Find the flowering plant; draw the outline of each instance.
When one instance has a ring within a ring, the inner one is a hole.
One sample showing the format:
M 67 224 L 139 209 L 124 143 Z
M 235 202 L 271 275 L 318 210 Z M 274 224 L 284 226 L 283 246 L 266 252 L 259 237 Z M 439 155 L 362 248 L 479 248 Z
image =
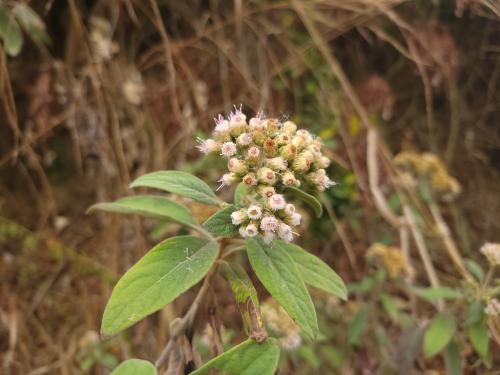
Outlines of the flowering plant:
M 193 175 L 179 171 L 162 171 L 147 174 L 136 179 L 130 186 L 160 189 L 220 209 L 200 225 L 186 207 L 164 196 L 152 195 L 136 195 L 120 199 L 114 202 L 96 204 L 89 209 L 139 215 L 176 222 L 185 226 L 197 234 L 170 238 L 155 246 L 120 279 L 114 289 L 104 312 L 101 331 L 106 336 L 113 335 L 131 326 L 148 315 L 156 312 L 203 279 L 203 283 L 189 309 L 170 332 L 170 339 L 154 366 L 148 362 L 133 360 L 125 361 L 116 371 L 120 374 L 153 374 L 168 362 L 169 367 L 178 365 L 193 368 L 193 374 L 207 374 L 212 370 L 236 375 L 252 369 L 252 373 L 273 374 L 278 364 L 280 343 L 289 348 L 301 342 L 301 335 L 313 340 L 319 331 L 315 310 L 306 284 L 323 290 L 340 298 L 346 299 L 346 288 L 340 277 L 320 259 L 298 246 L 291 244 L 302 217 L 284 196 L 297 197 L 312 207 L 317 215 L 321 215 L 321 203 L 304 188 L 318 193 L 336 184 L 325 173 L 331 161 L 322 154 L 322 142 L 306 130 L 300 129 L 291 121 L 282 122 L 275 118 L 266 118 L 260 113 L 248 121 L 241 109 L 236 108 L 227 118 L 218 116 L 212 138 L 200 140 L 199 150 L 205 154 L 218 153 L 227 160 L 228 172 L 222 175 L 218 189 L 237 184 L 232 204 L 221 201 L 207 184 Z M 216 357 L 206 363 L 172 363 L 172 352 L 186 350 L 186 346 L 180 344 L 182 337 L 189 342 L 190 350 L 195 350 L 192 340 L 187 339 L 186 332 L 191 328 L 201 302 L 212 285 L 213 276 L 218 273 L 225 278 L 232 290 L 240 312 L 248 340 L 223 353 L 219 350 L 214 350 Z M 237 251 L 246 251 L 250 264 L 257 277 L 278 304 L 283 314 L 288 314 L 290 322 L 282 333 L 286 340 L 268 337 L 266 326 L 276 332 L 276 321 L 261 314 L 257 293 L 248 274 L 239 262 L 229 260 Z

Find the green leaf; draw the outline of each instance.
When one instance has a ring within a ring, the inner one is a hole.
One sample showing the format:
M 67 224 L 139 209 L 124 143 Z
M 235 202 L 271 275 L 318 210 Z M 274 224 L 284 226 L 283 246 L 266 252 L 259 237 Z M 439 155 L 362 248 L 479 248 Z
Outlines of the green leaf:
M 428 288 L 414 287 L 409 289 L 416 295 L 422 298 L 430 301 L 434 301 L 440 299 L 444 299 L 451 300 L 459 298 L 462 296 L 461 292 L 455 289 L 447 287 L 435 287 Z
M 243 200 L 245 195 L 247 191 L 247 189 L 246 185 L 242 182 L 237 185 L 237 186 L 234 193 L 234 204 L 238 206 L 244 205 L 243 204 Z
M 41 18 L 40 18 L 36 12 L 32 10 L 29 6 L 23 3 L 16 3 L 13 9 L 13 12 L 20 23 L 24 28 L 28 34 L 34 41 L 42 43 L 48 43 L 50 39 L 46 32 L 45 25 Z
M 453 340 L 447 346 L 443 354 L 445 362 L 446 369 L 447 371 L 447 375 L 459 375 L 463 374 L 461 354 L 458 346 Z
M 280 351 L 275 339 L 270 338 L 259 344 L 250 339 L 243 342 L 208 362 L 200 368 L 189 374 L 194 375 L 206 375 L 214 373 L 218 374 L 239 375 L 273 375 L 277 368 L 279 359 Z
M 482 322 L 473 325 L 468 328 L 468 335 L 473 346 L 475 350 L 483 359 L 487 357 L 489 344 L 488 327 Z
M 203 225 L 203 227 L 211 233 L 218 236 L 230 237 L 238 233 L 238 228 L 232 224 L 231 215 L 234 211 L 238 210 L 235 206 L 231 205 L 217 212 L 207 219 Z
M 361 336 L 365 329 L 367 325 L 369 316 L 369 311 L 367 307 L 363 307 L 357 312 L 349 326 L 348 331 L 348 340 L 349 344 L 355 346 L 359 346 L 361 342 Z
M 392 320 L 397 321 L 398 319 L 399 313 L 399 309 L 394 300 L 390 295 L 383 293 L 380 295 L 380 299 L 382 306 L 388 315 L 390 316 Z
M 302 190 L 295 187 L 287 187 L 285 191 L 287 191 L 310 206 L 314 211 L 316 215 L 317 218 L 321 217 L 323 208 L 320 202 L 317 198 L 312 195 L 307 193 Z
M 467 269 L 481 282 L 484 278 L 484 272 L 480 265 L 476 262 L 470 259 L 464 259 L 464 264 Z
M 116 367 L 110 375 L 157 375 L 157 371 L 154 365 L 146 360 L 134 359 L 130 359 L 120 364 L 117 368 Z
M 197 177 L 182 171 L 158 171 L 141 176 L 131 183 L 130 187 L 147 187 L 154 188 L 174 193 L 208 205 L 219 205 L 220 202 L 211 189 L 206 183 Z
M 178 203 L 172 201 L 164 197 L 145 195 L 138 195 L 123 198 L 113 202 L 107 202 L 95 204 L 88 209 L 88 212 L 93 212 L 99 210 L 109 212 L 128 214 L 135 214 L 147 217 L 174 221 L 199 230 L 200 227 L 186 207 Z
M 484 301 L 480 300 L 474 300 L 469 306 L 467 311 L 465 325 L 469 326 L 473 325 L 482 321 L 484 313 Z
M 300 274 L 293 260 L 279 244 L 267 245 L 260 236 L 252 238 L 247 238 L 246 242 L 247 246 L 247 251 L 250 262 L 257 276 L 264 286 L 270 293 L 281 305 L 304 332 L 309 337 L 314 338 L 318 332 L 318 326 L 316 314 L 313 303 Z
M 275 241 L 275 246 L 281 247 L 294 261 L 305 283 L 317 288 L 321 289 L 338 297 L 344 300 L 347 300 L 347 290 L 344 283 L 338 274 L 334 271 L 324 262 L 319 258 L 296 245 L 287 243 L 282 241 Z
M 113 335 L 129 327 L 146 316 L 161 309 L 203 278 L 217 258 L 219 251 L 217 243 L 193 236 L 178 236 L 166 240 L 156 246 L 152 249 L 130 269 L 124 275 L 118 282 L 114 289 L 104 312 L 101 329 L 102 334 L 108 336 Z
M 243 319 L 245 331 L 249 337 L 261 339 L 267 336 L 265 331 L 260 312 L 260 308 L 257 293 L 249 277 L 241 265 L 234 263 L 229 263 L 222 261 L 220 268 L 221 272 L 224 277 L 229 283 Z
M 4 47 L 6 51 L 10 56 L 14 56 L 18 55 L 21 50 L 23 43 L 23 36 L 20 28 L 18 24 L 11 13 L 7 9 L 0 5 L 0 37 L 4 42 Z
M 456 325 L 454 317 L 452 315 L 443 313 L 438 313 L 433 318 L 426 329 L 424 337 L 424 353 L 425 357 L 431 357 L 442 351 L 450 341 L 456 329 Z

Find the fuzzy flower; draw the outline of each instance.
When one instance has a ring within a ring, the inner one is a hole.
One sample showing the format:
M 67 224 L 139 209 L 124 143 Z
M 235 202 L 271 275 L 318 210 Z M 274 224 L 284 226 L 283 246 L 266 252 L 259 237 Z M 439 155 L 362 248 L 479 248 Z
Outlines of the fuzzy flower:
M 273 216 L 266 216 L 261 219 L 260 229 L 261 229 L 265 232 L 273 232 L 277 230 L 279 226 L 279 221 Z
M 262 196 L 262 197 L 269 198 L 276 193 L 274 187 L 270 186 L 266 186 L 260 185 L 257 190 L 258 194 Z
M 261 218 L 262 214 L 262 208 L 258 205 L 254 205 L 256 204 L 249 206 L 246 212 L 247 216 L 252 220 L 256 220 Z
M 500 265 L 500 244 L 496 243 L 486 243 L 481 247 L 480 251 L 487 259 L 491 267 L 498 266 Z
M 263 236 L 263 239 L 266 244 L 269 244 L 276 238 L 276 234 L 273 232 L 265 232 Z
M 256 225 L 254 224 L 248 224 L 250 225 L 246 226 L 245 232 L 247 237 L 255 237 L 258 233 L 258 229 Z
M 283 171 L 287 169 L 287 165 L 288 165 L 287 161 L 281 157 L 273 157 L 275 158 L 267 159 L 266 164 L 266 166 L 275 171 Z
M 286 171 L 282 176 L 282 181 L 285 186 L 295 186 L 299 183 L 295 176 L 293 172 L 289 171 Z
M 221 149 L 221 155 L 226 157 L 230 157 L 236 154 L 237 152 L 237 147 L 235 143 L 233 142 L 226 142 L 222 144 Z
M 263 167 L 265 168 L 260 168 L 257 172 L 257 177 L 259 181 L 265 184 L 272 185 L 274 185 L 276 181 L 276 175 L 274 171 L 269 168 Z
M 228 168 L 230 172 L 236 173 L 241 175 L 247 173 L 248 169 L 244 161 L 238 159 L 234 157 L 228 161 Z
M 212 139 L 208 139 L 200 141 L 200 143 L 197 147 L 200 152 L 206 155 L 210 153 L 218 151 L 220 148 L 220 144 L 216 141 Z
M 231 186 L 234 182 L 238 181 L 238 176 L 234 173 L 230 172 L 232 173 L 226 173 L 217 181 L 221 183 L 218 189 L 219 189 L 225 186 Z
M 286 204 L 286 201 L 282 195 L 278 194 L 273 194 L 268 200 L 269 207 L 274 211 L 280 210 L 285 208 Z
M 247 236 L 247 234 L 246 227 L 242 226 L 238 228 L 240 229 L 238 230 L 241 237 L 246 238 Z
M 298 213 L 293 213 L 290 217 L 290 224 L 293 226 L 299 226 L 301 222 L 301 218 L 302 218 L 300 214 Z
M 239 225 L 243 223 L 246 219 L 247 217 L 246 213 L 244 209 L 240 209 L 242 210 L 234 211 L 231 215 L 231 220 L 233 225 Z
M 237 139 L 237 144 L 241 146 L 248 146 L 251 144 L 253 137 L 251 133 L 243 133 L 239 135 Z
M 500 302 L 498 299 L 494 298 L 492 299 L 491 299 L 487 305 L 484 310 L 485 314 L 492 317 L 499 317 L 500 315 Z
M 249 186 L 253 186 L 257 184 L 257 179 L 255 173 L 249 173 L 245 175 L 242 180 L 245 185 Z
M 278 234 L 280 238 L 286 242 L 291 242 L 293 239 L 293 234 L 292 230 L 290 226 L 284 223 L 281 223 L 279 226 L 278 230 Z
M 258 147 L 254 146 L 248 149 L 247 154 L 248 158 L 255 159 L 257 159 L 258 158 L 260 154 L 260 150 Z
M 259 129 L 263 129 L 265 127 L 265 123 L 262 117 L 263 117 L 263 113 L 261 112 L 259 112 L 256 117 L 251 118 L 249 122 L 249 126 L 251 130 Z
M 296 210 L 294 205 L 289 203 L 288 205 L 287 203 L 284 209 L 286 214 L 290 216 L 294 214 Z
M 230 128 L 230 126 L 229 121 L 225 119 L 222 115 L 219 114 L 217 118 L 214 119 L 216 125 L 214 131 L 220 133 L 225 133 L 229 132 Z

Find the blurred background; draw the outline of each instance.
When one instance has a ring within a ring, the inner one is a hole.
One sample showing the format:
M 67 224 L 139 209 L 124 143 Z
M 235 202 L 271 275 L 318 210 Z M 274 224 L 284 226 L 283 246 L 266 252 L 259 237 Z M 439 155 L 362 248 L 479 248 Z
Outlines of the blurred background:
M 490 274 L 490 290 L 482 286 L 490 265 L 478 250 L 487 241 L 500 243 L 500 3 L 496 0 L 293 0 L 208 0 L 0 1 L 0 374 L 106 374 L 125 358 L 138 357 L 154 361 L 168 339 L 169 321 L 183 314 L 195 294 L 189 294 L 115 338 L 101 341 L 98 331 L 103 310 L 116 279 L 158 241 L 181 231 L 177 225 L 114 215 L 86 215 L 87 208 L 95 202 L 108 201 L 135 193 L 127 187 L 136 176 L 159 169 L 181 169 L 197 174 L 214 187 L 226 165 L 216 158 L 201 158 L 195 140 L 210 133 L 215 116 L 241 104 L 248 117 L 259 111 L 295 122 L 324 139 L 328 156 L 334 160 L 328 171 L 339 184 L 320 197 L 327 210 L 319 220 L 304 206 L 305 224 L 298 243 L 323 258 L 349 284 L 350 300 L 345 303 L 316 290 L 312 291 L 322 331 L 319 341 L 284 340 L 280 374 L 389 374 L 500 373 L 498 321 L 482 315 L 482 308 L 499 290 Z M 215 317 L 198 316 L 195 341 L 202 359 L 210 358 L 214 334 L 227 346 L 245 338 L 229 286 L 219 277 L 206 304 L 216 308 Z M 456 332 L 443 354 L 427 358 L 421 351 L 424 328 L 437 311 L 444 311 L 456 319 Z M 487 328 L 488 348 L 479 351 L 467 328 L 480 321 Z M 211 214 L 207 208 L 185 201 L 199 221 Z M 290 338 L 295 329 L 273 325 L 269 329 Z M 261 300 L 266 301 L 266 291 L 258 287 Z M 231 200 L 231 189 L 220 194 Z M 272 300 L 265 307 L 272 316 Z

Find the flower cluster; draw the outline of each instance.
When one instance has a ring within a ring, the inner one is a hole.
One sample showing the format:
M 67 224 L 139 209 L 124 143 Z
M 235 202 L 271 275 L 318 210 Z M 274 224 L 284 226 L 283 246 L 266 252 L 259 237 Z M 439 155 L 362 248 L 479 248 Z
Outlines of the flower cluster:
M 420 154 L 409 151 L 404 151 L 397 155 L 394 159 L 396 166 L 406 169 L 410 174 L 403 175 L 404 181 L 401 182 L 407 186 L 416 184 L 410 182 L 414 176 L 418 178 L 426 178 L 434 192 L 438 194 L 443 200 L 450 200 L 457 196 L 461 190 L 460 185 L 456 179 L 449 174 L 441 160 L 435 155 L 431 153 L 424 153 Z
M 500 266 L 500 244 L 496 243 L 486 243 L 481 247 L 480 252 L 485 256 L 492 267 L 496 266 Z
M 306 130 L 297 128 L 296 124 L 290 121 L 282 122 L 276 118 L 265 118 L 261 112 L 248 121 L 241 108 L 236 108 L 227 118 L 220 115 L 215 119 L 215 128 L 211 138 L 200 141 L 199 149 L 203 154 L 218 153 L 228 160 L 228 170 L 219 181 L 221 184 L 219 188 L 241 182 L 246 186 L 246 196 L 249 203 L 247 207 L 233 213 L 231 217 L 234 225 L 239 226 L 240 234 L 244 237 L 250 237 L 261 234 L 268 243 L 278 237 L 288 242 L 293 239 L 292 227 L 299 225 L 301 218 L 293 205 L 286 202 L 280 191 L 287 187 L 302 187 L 307 186 L 317 191 L 322 191 L 336 184 L 327 175 L 325 169 L 330 165 L 330 161 L 322 152 L 323 143 Z
M 484 310 L 485 314 L 492 317 L 499 317 L 500 315 L 500 302 L 498 299 L 494 298 L 492 299 L 491 299 L 487 305 Z

